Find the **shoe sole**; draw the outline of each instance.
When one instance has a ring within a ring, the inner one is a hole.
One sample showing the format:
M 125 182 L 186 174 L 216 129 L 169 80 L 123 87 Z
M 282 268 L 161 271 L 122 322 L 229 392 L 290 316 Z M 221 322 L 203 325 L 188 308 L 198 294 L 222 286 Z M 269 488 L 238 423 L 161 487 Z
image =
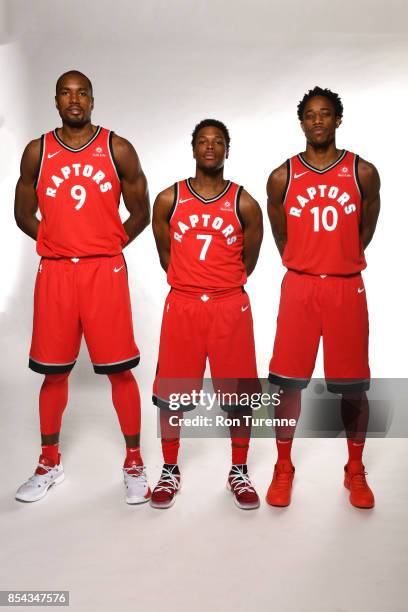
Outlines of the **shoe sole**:
M 27 499 L 21 498 L 16 495 L 15 498 L 17 501 L 27 503 L 33 503 L 40 500 L 45 497 L 49 490 L 50 489 L 55 485 L 61 484 L 64 481 L 65 477 L 65 473 L 63 473 L 59 476 L 51 483 L 45 488 L 42 494 L 34 499 Z
M 267 504 L 271 506 L 271 507 L 284 508 L 289 506 L 291 502 L 290 502 L 287 504 L 283 504 L 271 503 L 266 497 L 265 500 L 267 503 Z
M 232 490 L 230 483 L 227 480 L 226 485 L 226 487 L 229 492 L 233 495 L 234 495 L 234 502 L 237 507 L 244 510 L 251 510 L 256 509 L 260 507 L 260 501 L 256 504 L 241 504 L 236 498 Z

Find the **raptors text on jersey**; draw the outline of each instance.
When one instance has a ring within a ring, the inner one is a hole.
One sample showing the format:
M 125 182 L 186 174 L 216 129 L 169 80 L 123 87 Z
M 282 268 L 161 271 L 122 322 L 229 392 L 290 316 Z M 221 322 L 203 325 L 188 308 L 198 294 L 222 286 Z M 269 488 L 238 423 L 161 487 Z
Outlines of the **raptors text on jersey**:
M 358 156 L 348 151 L 343 151 L 339 158 L 327 168 L 320 170 L 308 164 L 301 154 L 293 157 L 287 161 L 288 179 L 284 204 L 287 222 L 287 242 L 282 259 L 284 265 L 289 269 L 310 274 L 349 275 L 357 273 L 366 267 L 363 246 L 359 235 L 362 195 L 358 177 Z
M 167 281 L 172 287 L 194 291 L 202 289 L 218 291 L 242 286 L 246 281 L 246 272 L 243 261 L 243 229 L 239 212 L 239 201 L 242 188 L 236 184 L 228 181 L 223 191 L 214 198 L 206 199 L 195 192 L 189 179 L 175 183 L 175 198 L 169 220 L 170 226 L 171 250 Z
M 118 210 L 121 191 L 121 186 L 112 155 L 112 132 L 99 126 L 92 138 L 80 148 L 74 149 L 66 145 L 59 137 L 56 129 L 41 137 L 41 162 L 36 187 L 41 217 L 37 241 L 37 251 L 39 255 L 52 258 L 69 257 L 81 257 L 101 255 L 113 256 L 120 253 L 128 238 L 122 224 Z

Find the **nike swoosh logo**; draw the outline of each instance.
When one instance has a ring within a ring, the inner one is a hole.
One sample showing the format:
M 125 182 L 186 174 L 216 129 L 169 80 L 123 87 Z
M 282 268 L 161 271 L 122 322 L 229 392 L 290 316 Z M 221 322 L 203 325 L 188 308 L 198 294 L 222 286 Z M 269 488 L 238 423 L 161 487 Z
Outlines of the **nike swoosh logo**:
M 249 305 L 245 305 L 247 306 L 242 306 L 241 309 L 242 312 L 246 311 L 249 307 Z
M 124 266 L 123 264 L 121 267 L 117 268 L 115 266 L 114 271 L 115 273 L 119 272 Z
M 302 176 L 309 172 L 310 171 L 306 171 L 299 174 L 295 174 L 297 173 L 294 174 L 294 179 L 300 178 Z
M 61 152 L 61 150 L 58 150 L 57 152 L 50 154 L 49 153 L 47 157 L 50 158 L 54 157 L 55 156 Z
M 184 203 L 193 199 L 194 198 L 188 198 L 186 199 L 179 199 L 179 204 L 180 204 Z
M 365 289 L 363 288 L 359 288 L 357 289 L 358 293 L 361 293 L 365 291 Z

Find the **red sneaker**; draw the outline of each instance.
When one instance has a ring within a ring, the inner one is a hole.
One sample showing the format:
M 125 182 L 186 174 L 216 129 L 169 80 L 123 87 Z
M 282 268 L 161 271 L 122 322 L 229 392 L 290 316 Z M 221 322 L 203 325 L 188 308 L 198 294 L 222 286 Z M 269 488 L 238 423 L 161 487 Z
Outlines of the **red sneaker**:
M 150 503 L 152 507 L 163 509 L 171 507 L 174 503 L 176 494 L 180 490 L 181 482 L 180 473 L 174 473 L 174 468 L 168 468 L 163 466 L 161 476 L 151 495 Z
M 246 465 L 233 465 L 228 476 L 227 487 L 234 495 L 234 499 L 235 503 L 239 508 L 248 510 L 251 509 L 255 509 L 259 507 L 260 503 L 259 497 L 252 484 L 248 474 Z
M 289 505 L 291 500 L 291 493 L 295 470 L 290 461 L 281 461 L 276 463 L 274 469 L 273 478 L 268 490 L 266 497 L 266 500 L 269 505 L 281 507 L 285 507 Z
M 352 505 L 358 508 L 370 509 L 374 507 L 375 503 L 374 495 L 367 482 L 365 476 L 366 474 L 364 465 L 362 465 L 357 469 L 349 470 L 348 464 L 344 468 L 344 485 L 350 492 L 349 500 Z

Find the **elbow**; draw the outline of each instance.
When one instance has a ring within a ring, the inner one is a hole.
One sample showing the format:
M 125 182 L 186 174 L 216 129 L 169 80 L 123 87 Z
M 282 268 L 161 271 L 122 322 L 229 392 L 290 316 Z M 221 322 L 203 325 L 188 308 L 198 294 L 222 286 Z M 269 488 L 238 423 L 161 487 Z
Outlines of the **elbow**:
M 20 230 L 24 225 L 24 220 L 22 215 L 15 209 L 14 212 L 14 217 L 16 224 Z

